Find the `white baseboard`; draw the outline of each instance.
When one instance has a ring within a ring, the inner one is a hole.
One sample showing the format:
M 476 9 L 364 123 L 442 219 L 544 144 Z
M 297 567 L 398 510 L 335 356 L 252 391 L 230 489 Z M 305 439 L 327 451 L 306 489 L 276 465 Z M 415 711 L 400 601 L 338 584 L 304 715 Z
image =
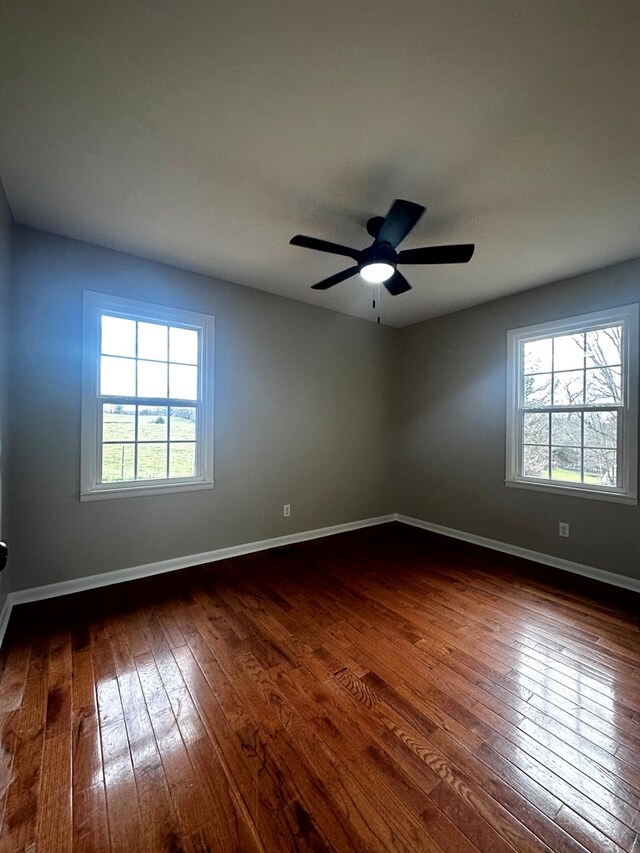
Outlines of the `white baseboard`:
M 632 591 L 640 593 L 640 580 L 601 569 L 560 558 L 466 532 L 396 513 L 395 519 L 400 522 L 438 534 L 539 563 L 558 569 L 580 575 Z
M 17 591 L 9 593 L 5 610 L 19 604 L 37 601 L 101 587 L 200 565 L 242 555 L 275 548 L 394 521 L 396 516 L 392 514 L 346 523 L 218 549 L 211 551 L 98 574 Z
M 11 598 L 11 594 L 8 594 L 0 611 L 0 647 L 1 647 L 9 621 L 13 605 Z

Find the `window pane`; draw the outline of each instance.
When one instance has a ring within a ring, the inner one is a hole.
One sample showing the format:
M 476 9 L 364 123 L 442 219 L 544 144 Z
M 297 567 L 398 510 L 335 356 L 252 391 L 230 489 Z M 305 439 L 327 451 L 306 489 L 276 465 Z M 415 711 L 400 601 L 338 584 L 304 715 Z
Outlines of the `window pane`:
M 552 374 L 541 374 L 540 375 L 524 376 L 524 406 L 542 406 L 551 404 Z
M 100 394 L 107 396 L 135 396 L 135 360 L 108 356 L 101 356 Z
M 584 333 L 567 335 L 554 338 L 553 351 L 553 371 L 564 371 L 582 368 L 584 365 Z
M 617 448 L 618 416 L 617 412 L 607 411 L 598 411 L 596 412 L 585 412 L 584 417 L 584 447 Z
M 584 462 L 585 482 L 607 486 L 617 486 L 617 463 L 616 459 L 617 455 L 614 451 L 606 450 L 585 449 L 584 454 Z
M 165 479 L 167 476 L 167 444 L 146 444 L 142 443 L 138 445 L 138 479 Z
M 553 399 L 553 404 L 558 406 L 571 405 L 578 405 L 583 403 L 584 385 L 584 374 L 581 369 L 580 371 L 571 371 L 554 374 Z
M 169 360 L 172 362 L 178 362 L 196 365 L 198 362 L 198 332 L 194 330 L 171 327 L 169 331 Z
M 552 479 L 557 480 L 577 482 L 581 482 L 581 451 L 579 447 L 575 448 L 567 447 L 552 447 Z
M 138 397 L 146 397 L 167 398 L 167 364 L 158 362 L 148 361 L 138 361 Z
M 549 415 L 545 413 L 524 413 L 524 442 L 527 444 L 549 444 Z
M 142 359 L 149 359 L 166 361 L 168 352 L 168 327 L 164 325 L 142 322 L 138 322 L 138 357 Z
M 190 477 L 195 476 L 195 443 L 170 444 L 170 477 Z
M 136 325 L 135 321 L 107 315 L 102 315 L 101 320 L 101 352 L 104 354 L 135 357 L 135 329 Z
M 150 408 L 142 406 L 138 406 L 138 441 L 147 441 L 158 440 L 166 442 L 167 438 L 168 422 L 167 407 Z
M 170 440 L 195 440 L 196 436 L 196 411 L 195 407 L 171 408 L 170 421 Z
M 621 402 L 621 367 L 604 367 L 590 369 L 586 371 L 586 401 L 590 404 L 613 404 Z
M 169 368 L 169 391 L 170 397 L 178 399 L 193 400 L 197 400 L 197 367 L 171 364 Z
M 571 446 L 581 446 L 582 442 L 582 413 L 578 412 L 572 412 L 568 413 L 552 413 L 552 434 L 551 443 L 554 445 Z
M 134 444 L 107 444 L 102 446 L 102 482 L 130 481 L 135 479 L 134 456 L 135 452 L 134 448 Z
M 133 441 L 135 438 L 135 406 L 125 406 L 118 404 L 103 404 L 103 441 Z
M 545 478 L 549 478 L 549 451 L 548 447 L 524 446 L 523 475 L 527 477 Z
M 622 326 L 613 326 L 611 327 L 597 330 L 586 333 L 586 344 L 587 366 L 596 366 L 615 365 L 621 363 Z
M 528 342 L 523 344 L 524 356 L 524 374 L 551 372 L 552 368 L 552 349 L 551 338 L 541 340 Z

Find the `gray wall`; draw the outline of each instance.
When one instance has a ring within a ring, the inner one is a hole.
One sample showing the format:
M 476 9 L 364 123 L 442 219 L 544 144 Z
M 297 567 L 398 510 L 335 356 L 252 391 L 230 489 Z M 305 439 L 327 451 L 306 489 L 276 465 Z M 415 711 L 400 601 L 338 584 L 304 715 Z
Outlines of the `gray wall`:
M 406 515 L 640 578 L 639 508 L 504 487 L 506 331 L 511 328 L 640 300 L 640 261 L 630 262 L 396 331 L 260 292 L 29 229 L 14 227 L 13 264 L 11 415 L 12 588 L 20 589 L 397 511 Z M 81 307 L 84 288 L 216 314 L 216 485 L 212 491 L 79 503 Z M 559 540 L 556 528 L 559 520 L 571 523 L 571 539 Z M 282 503 L 292 503 L 292 519 L 282 519 Z M 6 272 L 1 293 L 6 303 Z
M 7 461 L 9 406 L 8 390 L 9 378 L 8 358 L 9 354 L 10 258 L 12 218 L 6 199 L 3 186 L 0 181 L 0 540 L 9 540 L 8 523 L 8 488 Z M 9 587 L 9 578 L 10 566 L 0 576 L 0 613 L 4 604 Z
M 640 514 L 639 507 L 505 488 L 506 333 L 508 329 L 640 301 L 640 261 L 636 260 L 411 326 L 401 330 L 399 351 L 401 385 L 399 414 L 400 476 L 397 511 L 406 515 L 640 579 Z M 570 522 L 571 537 L 567 540 L 558 538 L 558 521 Z
M 307 305 L 45 233 L 15 227 L 15 287 L 13 308 L 12 433 L 11 465 L 13 589 L 20 589 L 389 513 L 394 509 L 388 485 L 392 468 L 385 453 L 393 415 L 393 362 L 398 331 Z M 216 315 L 215 410 L 215 488 L 209 491 L 80 503 L 78 498 L 81 384 L 81 307 L 84 288 Z M 292 518 L 282 518 L 282 504 L 292 503 Z

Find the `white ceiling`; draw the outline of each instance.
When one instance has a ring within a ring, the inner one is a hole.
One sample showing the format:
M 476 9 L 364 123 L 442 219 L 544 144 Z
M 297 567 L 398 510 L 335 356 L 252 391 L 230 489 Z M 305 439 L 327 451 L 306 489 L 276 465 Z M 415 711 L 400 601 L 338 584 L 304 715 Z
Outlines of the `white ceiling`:
M 405 295 L 383 299 L 382 321 L 398 326 L 640 255 L 640 4 L 635 0 L 303 0 L 129 0 L 3 1 L 0 25 L 0 172 L 17 222 L 190 268 L 242 284 L 371 319 L 371 289 L 358 276 L 327 292 L 311 291 L 309 285 L 344 268 L 350 261 L 289 246 L 288 239 L 298 232 L 360 247 L 370 242 L 363 226 L 369 216 L 385 213 L 396 196 L 425 204 L 429 211 L 402 247 L 475 241 L 477 252 L 469 265 L 404 268 L 415 289 Z

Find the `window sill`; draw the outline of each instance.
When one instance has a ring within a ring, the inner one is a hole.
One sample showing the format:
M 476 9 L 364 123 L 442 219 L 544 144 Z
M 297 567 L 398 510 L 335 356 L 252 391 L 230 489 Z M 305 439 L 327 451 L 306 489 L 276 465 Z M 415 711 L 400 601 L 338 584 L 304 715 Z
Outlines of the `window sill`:
M 85 502 L 108 499 L 125 498 L 160 495 L 212 489 L 214 485 L 213 481 L 205 482 L 200 481 L 185 483 L 166 483 L 141 486 L 140 485 L 124 487 L 97 489 L 80 493 L 80 501 Z
M 505 479 L 505 485 L 510 488 L 515 488 L 548 493 L 554 493 L 563 496 L 576 497 L 615 503 L 638 506 L 638 497 L 620 492 L 573 487 L 568 485 L 559 485 L 521 479 Z

